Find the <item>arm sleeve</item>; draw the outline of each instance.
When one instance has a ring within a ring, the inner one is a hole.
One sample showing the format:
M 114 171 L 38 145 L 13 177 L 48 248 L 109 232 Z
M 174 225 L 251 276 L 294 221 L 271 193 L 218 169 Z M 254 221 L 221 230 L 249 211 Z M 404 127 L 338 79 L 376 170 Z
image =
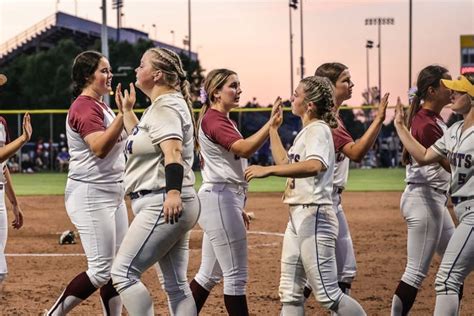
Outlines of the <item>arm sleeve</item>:
M 419 142 L 426 148 L 431 147 L 437 140 L 443 136 L 443 131 L 440 126 L 439 126 L 434 122 L 430 122 L 426 124 L 421 124 L 414 128 L 412 126 L 412 134 L 415 138 Z
M 171 139 L 177 139 L 183 142 L 183 127 L 182 120 L 178 111 L 174 109 L 172 104 L 164 105 L 151 109 L 152 111 L 146 120 L 146 124 L 148 125 L 149 129 L 149 133 L 153 145 L 157 145 L 166 140 Z
M 436 152 L 438 154 L 444 157 L 447 157 L 447 152 L 446 141 L 447 133 L 446 133 L 440 137 L 440 138 L 436 140 L 437 141 L 432 145 L 429 147 Z
M 73 130 L 80 134 L 81 137 L 84 138 L 91 133 L 101 131 L 105 131 L 104 116 L 103 109 L 98 105 L 93 102 L 81 102 L 77 104 L 72 106 L 69 113 L 69 124 Z
M 210 116 L 205 119 L 204 118 L 201 124 L 202 130 L 211 141 L 220 145 L 228 151 L 230 151 L 232 144 L 238 140 L 243 138 L 242 137 L 232 122 L 227 117 L 223 116 Z
M 334 129 L 332 129 L 332 133 L 335 150 L 336 152 L 340 152 L 345 145 L 354 141 L 352 137 L 344 126 L 340 122 L 338 126 L 338 127 Z
M 320 161 L 326 168 L 329 166 L 330 146 L 333 146 L 333 143 L 330 130 L 324 126 L 320 125 L 316 125 L 308 129 L 305 136 L 306 156 L 306 160 L 316 159 Z

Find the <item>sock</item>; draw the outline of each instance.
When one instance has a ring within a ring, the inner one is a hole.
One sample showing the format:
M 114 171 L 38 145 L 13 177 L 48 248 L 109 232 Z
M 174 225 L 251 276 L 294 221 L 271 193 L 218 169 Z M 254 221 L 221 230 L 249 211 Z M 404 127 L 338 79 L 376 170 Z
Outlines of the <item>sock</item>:
M 367 315 L 360 304 L 355 300 L 349 296 L 344 294 L 342 298 L 334 311 L 336 315 L 346 315 L 361 316 L 365 316 Z
M 101 301 L 104 313 L 104 315 L 111 316 L 120 316 L 122 311 L 122 303 L 120 297 L 118 293 L 115 289 L 112 284 L 112 279 L 107 284 L 100 288 L 100 293 Z
M 344 294 L 349 295 L 350 295 L 351 289 L 351 283 L 343 282 L 338 282 L 338 285 L 340 289 L 341 289 Z
M 417 295 L 418 290 L 414 287 L 409 285 L 402 281 L 400 281 L 398 286 L 393 297 L 392 301 L 391 316 L 400 315 L 404 316 L 407 315 L 412 307 Z
M 306 299 L 307 299 L 311 296 L 312 290 L 312 289 L 306 286 L 305 285 L 303 294 L 306 301 Z
M 228 312 L 229 316 L 248 316 L 249 314 L 246 298 L 246 296 L 244 295 L 235 296 L 231 295 L 224 295 L 224 300 L 227 312 Z
M 72 309 L 90 296 L 96 289 L 90 280 L 86 272 L 82 272 L 73 279 L 68 285 L 64 291 L 56 302 L 50 310 L 48 311 L 47 315 L 51 316 L 54 315 L 64 315 L 71 311 Z
M 190 288 L 192 292 L 195 302 L 198 315 L 199 314 L 208 297 L 210 292 L 201 286 L 198 282 L 193 279 L 190 284 Z

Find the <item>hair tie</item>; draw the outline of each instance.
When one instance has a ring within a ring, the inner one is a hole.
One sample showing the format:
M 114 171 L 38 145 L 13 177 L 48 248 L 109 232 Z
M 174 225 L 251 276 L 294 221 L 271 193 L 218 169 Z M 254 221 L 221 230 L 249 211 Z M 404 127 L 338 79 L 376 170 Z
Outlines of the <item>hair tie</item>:
M 412 103 L 413 99 L 416 97 L 420 98 L 417 87 L 415 86 L 411 88 L 410 88 L 408 92 L 409 103 Z
M 203 86 L 202 88 L 201 86 L 200 91 L 200 102 L 203 104 L 205 104 L 207 100 L 208 96 Z

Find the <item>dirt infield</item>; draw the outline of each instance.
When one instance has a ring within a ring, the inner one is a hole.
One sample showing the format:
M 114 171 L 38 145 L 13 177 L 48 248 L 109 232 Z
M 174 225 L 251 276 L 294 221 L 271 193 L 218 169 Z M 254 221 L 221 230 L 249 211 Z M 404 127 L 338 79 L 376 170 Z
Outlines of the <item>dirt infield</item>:
M 0 297 L 0 315 L 40 315 L 44 308 L 50 307 L 68 282 L 86 267 L 85 257 L 78 255 L 83 253 L 80 244 L 62 246 L 58 245 L 58 233 L 67 229 L 73 229 L 64 209 L 62 196 L 52 197 L 21 197 L 21 203 L 26 215 L 26 225 L 19 231 L 10 230 L 6 253 L 10 273 Z M 398 208 L 401 193 L 348 193 L 343 194 L 343 202 L 354 241 L 359 271 L 353 286 L 353 296 L 357 298 L 369 315 L 389 315 L 393 292 L 404 269 L 405 262 L 406 228 Z M 250 276 L 248 291 L 249 306 L 252 315 L 279 315 L 278 290 L 282 237 L 287 221 L 287 208 L 281 203 L 280 194 L 249 194 L 247 210 L 255 212 L 256 218 L 252 223 L 249 234 Z M 440 258 L 436 258 L 416 300 L 412 315 L 430 315 L 433 311 L 435 299 L 433 284 Z M 159 285 L 154 271 L 150 270 L 142 278 L 154 297 L 156 314 L 168 315 L 165 295 Z M 201 315 L 225 315 L 221 284 L 211 294 Z M 201 231 L 192 232 L 189 278 L 193 277 L 197 270 L 200 260 Z M 465 285 L 462 315 L 474 315 L 474 278 L 471 274 Z M 72 315 L 102 315 L 97 293 L 73 311 Z M 307 315 L 326 315 L 312 297 L 307 304 Z

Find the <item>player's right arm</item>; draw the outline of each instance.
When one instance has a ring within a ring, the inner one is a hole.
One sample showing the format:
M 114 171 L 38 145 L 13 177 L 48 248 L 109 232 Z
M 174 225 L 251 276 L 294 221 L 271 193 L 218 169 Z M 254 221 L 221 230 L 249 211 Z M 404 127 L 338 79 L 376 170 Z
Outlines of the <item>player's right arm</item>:
M 13 155 L 26 143 L 30 140 L 32 134 L 32 130 L 30 114 L 28 112 L 24 114 L 23 123 L 23 134 L 17 138 L 13 141 L 0 148 L 0 163 L 5 161 Z
M 121 134 L 123 130 L 123 114 L 119 112 L 113 121 L 112 121 L 111 125 L 106 128 L 105 131 L 101 131 L 93 132 L 84 137 L 84 141 L 86 142 L 93 153 L 98 157 L 102 159 L 106 157 L 113 148 Z
M 415 139 L 407 128 L 404 123 L 404 119 L 403 106 L 399 98 L 396 107 L 396 111 L 395 115 L 394 124 L 400 139 L 406 149 L 415 160 L 421 165 L 427 165 L 432 163 L 441 161 L 444 158 L 436 152 L 431 148 L 426 148 Z
M 386 110 L 388 105 L 388 101 L 389 93 L 386 93 L 379 104 L 377 116 L 374 119 L 374 120 L 367 130 L 360 139 L 356 142 L 351 142 L 347 144 L 342 148 L 342 152 L 353 161 L 357 162 L 361 162 L 364 157 L 367 153 L 373 146 L 382 127 L 382 125 L 385 119 Z
M 262 178 L 270 176 L 286 177 L 297 178 L 305 178 L 315 176 L 320 172 L 326 170 L 326 166 L 318 159 L 311 159 L 303 161 L 282 165 L 274 165 L 265 167 L 256 165 L 252 165 L 245 170 L 245 177 L 247 181 L 256 178 Z
M 233 143 L 230 149 L 232 153 L 233 153 L 240 157 L 246 158 L 250 158 L 263 144 L 266 140 L 269 134 L 270 128 L 274 123 L 274 118 L 281 110 L 281 99 L 279 96 L 275 101 L 273 105 L 272 112 L 271 116 L 268 122 L 254 134 L 250 136 L 245 139 L 241 139 Z

